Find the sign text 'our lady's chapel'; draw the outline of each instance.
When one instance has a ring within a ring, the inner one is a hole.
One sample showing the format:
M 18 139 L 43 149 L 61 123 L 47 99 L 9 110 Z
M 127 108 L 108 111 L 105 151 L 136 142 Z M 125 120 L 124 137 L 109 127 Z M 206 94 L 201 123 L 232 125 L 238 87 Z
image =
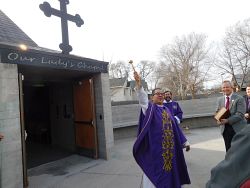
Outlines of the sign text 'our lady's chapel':
M 15 64 L 30 65 L 55 68 L 74 70 L 80 70 L 90 72 L 101 72 L 106 73 L 108 72 L 107 67 L 108 63 L 95 60 L 88 59 L 82 58 L 74 58 L 62 57 L 55 55 L 49 55 L 35 52 L 22 51 L 7 49 L 0 49 L 1 55 L 1 63 L 8 63 Z

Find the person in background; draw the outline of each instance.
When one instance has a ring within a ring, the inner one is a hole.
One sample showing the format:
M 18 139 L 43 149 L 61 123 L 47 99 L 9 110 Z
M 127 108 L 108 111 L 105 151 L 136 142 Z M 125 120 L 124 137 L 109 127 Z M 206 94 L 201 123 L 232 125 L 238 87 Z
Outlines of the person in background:
M 133 147 L 133 155 L 137 163 L 143 171 L 143 181 L 142 179 L 143 188 L 181 188 L 185 184 L 191 184 L 183 152 L 183 147 L 187 150 L 186 145 L 187 140 L 183 134 L 181 129 L 168 109 L 163 105 L 164 93 L 160 88 L 157 88 L 152 91 L 152 102 L 148 100 L 148 96 L 141 85 L 141 78 L 135 70 L 134 77 L 136 81 L 136 89 L 139 101 L 139 105 L 141 106 L 141 112 L 139 120 L 138 134 Z
M 245 127 L 246 123 L 244 116 L 246 108 L 246 105 L 243 97 L 233 92 L 233 86 L 231 82 L 229 81 L 223 81 L 222 86 L 222 91 L 224 95 L 222 97 L 218 98 L 217 102 L 216 113 L 223 107 L 230 111 L 230 116 L 217 122 L 217 124 L 219 124 L 221 128 L 221 133 L 222 133 L 225 144 L 226 150 L 227 152 L 229 150 L 231 146 L 231 142 L 235 134 L 240 131 Z
M 176 120 L 179 126 L 180 124 L 183 120 L 183 112 L 178 102 L 177 101 L 173 101 L 172 98 L 172 92 L 170 91 L 165 91 L 165 92 L 164 98 L 163 105 L 167 107 Z M 187 140 L 186 147 L 187 148 L 185 149 L 190 150 L 190 144 Z
M 164 96 L 165 100 L 163 102 L 164 106 L 166 106 L 175 118 L 176 119 L 178 124 L 180 124 L 182 122 L 183 112 L 178 103 L 178 102 L 172 100 L 172 92 L 170 91 L 166 91 Z
M 248 86 L 247 84 L 246 91 L 246 95 L 243 96 L 245 100 L 246 106 L 246 111 L 244 115 L 246 119 L 248 124 L 250 124 L 250 83 Z
M 244 128 L 239 132 L 237 132 L 232 141 L 231 147 L 229 151 L 227 152 L 224 160 L 223 160 L 214 167 L 211 171 L 211 175 L 209 180 L 206 185 L 206 188 L 250 188 L 250 162 L 249 158 L 250 154 L 250 125 L 246 124 L 245 123 L 245 128 Z

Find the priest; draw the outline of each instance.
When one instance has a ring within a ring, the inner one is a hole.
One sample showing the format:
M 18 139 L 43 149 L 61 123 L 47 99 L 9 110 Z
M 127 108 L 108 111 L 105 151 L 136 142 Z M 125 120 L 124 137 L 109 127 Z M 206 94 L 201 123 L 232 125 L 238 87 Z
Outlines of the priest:
M 157 88 L 152 91 L 152 102 L 149 102 L 148 97 L 141 85 L 141 78 L 135 70 L 134 76 L 136 83 L 137 92 L 141 108 L 141 112 L 139 120 L 138 135 L 133 147 L 133 154 L 136 161 L 143 171 L 143 188 L 181 188 L 185 184 L 191 184 L 184 156 L 183 150 L 186 146 L 187 140 L 168 109 L 163 105 L 164 93 L 160 88 Z
M 178 102 L 173 100 L 172 99 L 172 92 L 170 91 L 165 91 L 165 101 L 164 99 L 163 103 L 169 110 L 175 118 L 179 125 L 182 121 L 183 112 Z

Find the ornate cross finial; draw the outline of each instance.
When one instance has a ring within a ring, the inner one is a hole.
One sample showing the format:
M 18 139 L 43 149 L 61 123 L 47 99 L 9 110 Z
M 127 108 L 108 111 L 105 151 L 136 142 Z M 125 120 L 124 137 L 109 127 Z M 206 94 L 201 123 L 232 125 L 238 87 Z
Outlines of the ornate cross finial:
M 70 21 L 75 22 L 78 27 L 81 27 L 84 23 L 79 14 L 77 14 L 74 16 L 67 13 L 67 9 L 66 5 L 69 4 L 69 0 L 59 0 L 60 2 L 60 10 L 59 10 L 52 8 L 48 2 L 45 2 L 39 6 L 46 16 L 49 17 L 52 15 L 56 16 L 61 18 L 62 38 L 62 42 L 59 46 L 62 51 L 63 54 L 70 54 L 68 53 L 72 51 L 72 47 L 73 46 L 69 45 L 68 26 L 68 22 L 66 21 Z

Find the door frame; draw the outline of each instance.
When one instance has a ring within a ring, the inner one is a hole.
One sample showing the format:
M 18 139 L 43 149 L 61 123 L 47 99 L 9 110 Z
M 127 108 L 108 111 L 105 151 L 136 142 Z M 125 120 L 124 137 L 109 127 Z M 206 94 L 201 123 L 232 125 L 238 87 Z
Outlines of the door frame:
M 23 89 L 23 84 L 24 76 L 20 73 L 18 73 L 18 77 L 19 91 L 19 99 L 20 117 L 20 124 L 21 138 L 22 156 L 23 175 L 23 187 L 26 188 L 28 187 L 28 183 L 27 166 L 26 147 L 25 135 L 24 110 L 24 103 L 23 94 L 24 96 Z
M 95 134 L 94 143 L 95 141 L 95 149 L 94 153 L 95 151 L 94 158 L 97 159 L 98 157 L 98 138 L 97 131 L 96 116 L 96 111 L 95 104 L 96 106 L 95 100 L 94 85 L 93 77 L 89 78 L 89 79 L 91 87 L 91 89 L 90 87 L 92 96 L 91 98 L 92 106 L 93 119 L 93 123 Z

